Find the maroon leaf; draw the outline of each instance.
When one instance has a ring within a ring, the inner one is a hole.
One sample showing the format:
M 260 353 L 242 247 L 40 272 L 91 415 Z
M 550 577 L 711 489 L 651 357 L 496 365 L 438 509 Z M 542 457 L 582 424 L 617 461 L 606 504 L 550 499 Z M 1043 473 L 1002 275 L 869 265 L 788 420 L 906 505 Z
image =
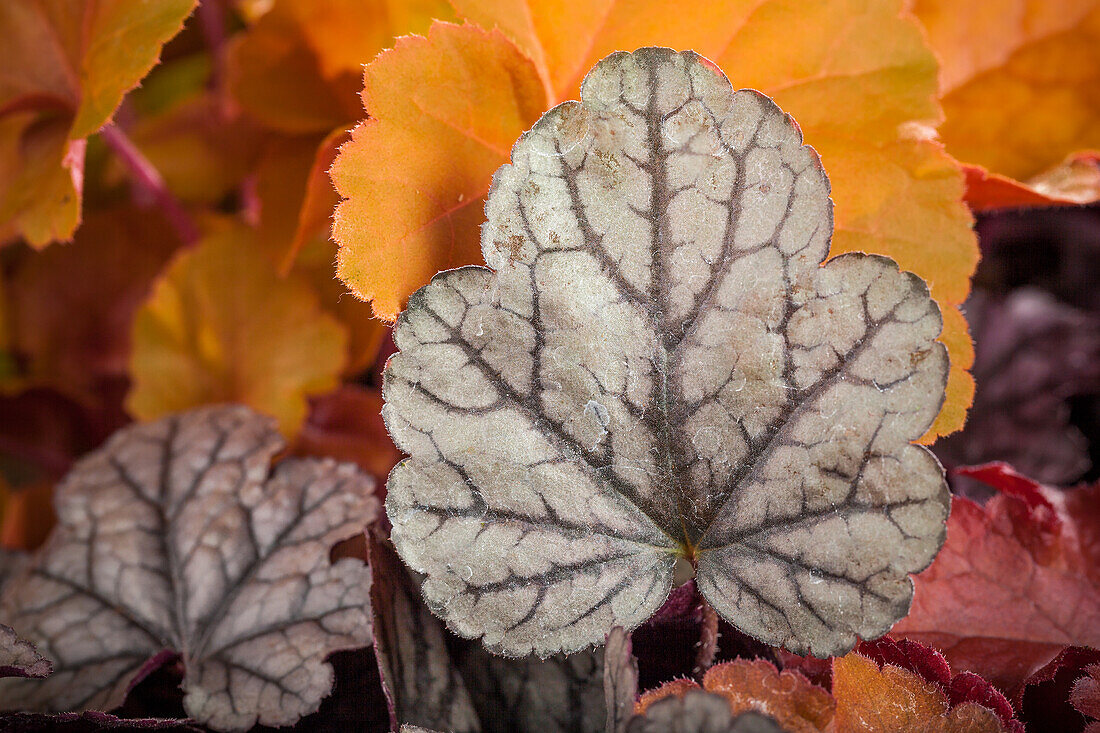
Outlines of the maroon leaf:
M 857 650 L 861 654 L 875 661 L 880 667 L 884 664 L 891 664 L 909 670 L 926 680 L 937 684 L 946 691 L 951 682 L 951 667 L 940 652 L 928 646 L 906 639 L 895 640 L 885 637 L 878 640 L 861 643 Z
M 986 679 L 971 672 L 960 672 L 951 681 L 947 690 L 949 700 L 952 706 L 960 705 L 970 702 L 976 703 L 992 710 L 1000 719 L 1009 733 L 1024 733 L 1024 725 L 1015 719 L 1015 712 L 1005 696 Z
M 1085 668 L 1090 665 L 1100 663 L 1100 650 L 1083 647 L 1067 647 L 1049 663 L 1034 673 L 1027 679 L 1015 701 L 1029 733 L 1080 733 L 1086 725 L 1085 717 L 1072 706 L 1069 700 L 1072 687 L 1085 673 Z

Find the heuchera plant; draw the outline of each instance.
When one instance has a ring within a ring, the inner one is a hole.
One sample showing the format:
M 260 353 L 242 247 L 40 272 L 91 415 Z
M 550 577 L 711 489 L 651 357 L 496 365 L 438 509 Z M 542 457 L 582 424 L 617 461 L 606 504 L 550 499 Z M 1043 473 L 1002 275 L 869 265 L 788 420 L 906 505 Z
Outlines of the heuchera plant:
M 730 0 L 708 3 L 521 0 L 7 0 L 0 4 L 0 588 L 0 730 L 200 730 L 864 732 L 1097 731 L 1100 710 L 1100 302 L 1094 286 L 1100 254 L 1100 1 Z
M 445 272 L 415 294 L 394 327 L 397 347 L 384 372 L 384 418 L 398 446 L 412 455 L 389 475 L 387 506 L 395 547 L 412 568 L 425 574 L 424 598 L 460 636 L 482 637 L 488 649 L 512 656 L 578 651 L 603 637 L 612 624 L 635 628 L 665 603 L 679 562 L 694 571 L 697 587 L 720 616 L 766 643 L 823 656 L 846 653 L 860 636 L 875 639 L 906 613 L 912 594 L 906 573 L 923 570 L 943 542 L 948 493 L 941 470 L 927 449 L 909 444 L 925 433 L 942 403 L 948 363 L 944 347 L 934 342 L 943 324 L 924 283 L 885 258 L 850 254 L 820 266 L 828 251 L 832 219 L 828 180 L 792 122 L 767 99 L 752 91 L 734 92 L 722 74 L 694 54 L 651 48 L 612 56 L 598 64 L 582 85 L 582 103 L 558 105 L 521 139 L 490 190 L 482 243 L 487 265 Z

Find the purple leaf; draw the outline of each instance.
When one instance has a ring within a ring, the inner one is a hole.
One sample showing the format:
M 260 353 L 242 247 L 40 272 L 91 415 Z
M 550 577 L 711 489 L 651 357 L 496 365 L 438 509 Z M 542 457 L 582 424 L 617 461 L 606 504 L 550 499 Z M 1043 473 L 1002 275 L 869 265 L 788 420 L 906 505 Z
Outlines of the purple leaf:
M 1079 430 L 1070 423 L 1070 397 L 1100 391 L 1100 317 L 1057 302 L 1053 297 L 1034 289 L 1020 289 L 1002 300 L 977 290 L 965 306 L 977 348 L 973 373 L 978 384 L 973 406 L 965 429 L 936 443 L 934 450 L 945 466 L 974 465 L 996 460 L 1009 462 L 1020 471 L 1044 483 L 1065 484 L 1075 481 L 1089 468 L 1088 443 Z
M 632 653 L 630 634 L 621 627 L 615 626 L 606 639 L 605 646 L 603 682 L 607 712 L 606 733 L 623 733 L 628 720 L 632 715 L 638 689 L 638 664 Z
M 375 652 L 392 713 L 393 726 L 408 724 L 462 733 L 480 730 L 480 724 L 462 678 L 453 664 L 446 646 L 446 633 L 438 620 L 426 607 L 420 597 L 419 587 L 421 579 L 411 575 L 397 556 L 389 542 L 370 535 L 370 563 L 372 571 L 371 595 L 375 634 Z
M 513 659 L 491 655 L 479 644 L 471 644 L 460 666 L 485 730 L 490 733 L 602 733 L 605 729 L 607 717 L 604 691 L 603 648 L 586 650 L 568 656 L 559 654 L 543 660 L 535 656 Z
M 146 730 L 169 731 L 173 733 L 201 733 L 202 729 L 185 720 L 161 719 L 157 718 L 125 719 L 101 712 L 87 711 L 82 713 L 60 713 L 54 714 L 32 713 L 15 713 L 0 716 L 0 729 L 7 733 L 93 733 L 106 730 L 129 731 Z

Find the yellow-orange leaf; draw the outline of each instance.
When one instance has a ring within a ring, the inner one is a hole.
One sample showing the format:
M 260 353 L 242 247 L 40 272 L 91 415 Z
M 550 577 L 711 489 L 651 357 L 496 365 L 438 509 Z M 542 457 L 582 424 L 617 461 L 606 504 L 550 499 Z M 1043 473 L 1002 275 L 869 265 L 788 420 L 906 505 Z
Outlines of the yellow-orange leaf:
M 312 285 L 324 309 L 339 320 L 347 329 L 349 338 L 346 370 L 349 375 L 357 374 L 374 363 L 380 346 L 389 331 L 387 324 L 373 317 L 370 306 L 349 293 L 345 285 L 333 275 L 336 247 L 329 237 L 332 212 L 338 200 L 327 173 L 339 142 L 346 141 L 348 134 L 342 130 L 319 141 L 316 135 L 292 137 L 277 136 L 269 145 L 256 171 L 256 191 L 259 204 L 258 238 L 281 276 L 293 271 Z
M 978 255 L 969 214 L 962 202 L 963 178 L 955 162 L 922 131 L 938 119 L 936 63 L 915 22 L 904 14 L 901 0 L 745 0 L 671 5 L 655 0 L 628 3 L 612 0 L 573 6 L 547 0 L 455 0 L 460 15 L 487 28 L 497 27 L 524 52 L 517 55 L 499 35 L 438 25 L 426 40 L 406 40 L 368 66 L 363 100 L 371 117 L 342 150 L 332 174 L 344 201 L 338 209 L 334 234 L 341 245 L 339 275 L 362 297 L 372 300 L 377 314 L 392 319 L 412 292 L 438 270 L 480 261 L 477 227 L 492 171 L 507 161 L 510 144 L 547 106 L 576 95 L 580 79 L 595 62 L 612 51 L 650 45 L 692 48 L 715 61 L 738 87 L 753 87 L 771 96 L 801 124 L 807 142 L 818 150 L 832 182 L 836 227 L 832 254 L 858 250 L 888 255 L 927 281 L 945 313 L 944 342 L 954 347 L 946 408 L 928 437 L 959 429 L 971 398 L 969 339 L 957 308 L 965 298 Z
M 239 402 L 276 417 L 284 434 L 295 435 L 305 415 L 307 395 L 332 390 L 344 365 L 347 335 L 341 324 L 324 312 L 312 287 L 297 276 L 279 278 L 267 255 L 244 227 L 232 226 L 208 237 L 195 248 L 182 254 L 167 270 L 135 318 L 131 364 L 133 387 L 127 398 L 127 406 L 137 418 L 147 419 L 209 403 Z
M 967 322 L 958 306 L 943 306 L 942 311 L 944 322 L 943 330 L 939 339 L 947 347 L 951 361 L 951 366 L 946 387 L 944 405 L 933 424 L 920 442 L 927 444 L 934 442 L 937 437 L 955 432 L 964 425 L 975 390 L 975 383 L 970 371 L 974 361 L 975 353 Z
M 227 60 L 228 81 L 234 98 L 247 112 L 270 127 L 289 133 L 324 132 L 358 117 L 359 108 L 355 93 L 360 87 L 362 66 L 391 44 L 395 36 L 426 31 L 432 18 L 449 18 L 452 14 L 446 0 L 276 0 L 269 11 L 260 17 L 257 23 L 233 41 Z
M 163 177 L 169 190 L 182 201 L 214 205 L 233 193 L 255 164 L 265 139 L 259 128 L 241 115 L 228 116 L 221 114 L 220 102 L 212 92 L 186 96 L 155 115 L 142 118 L 127 130 L 127 135 Z M 125 181 L 128 174 L 118 158 L 113 158 L 109 168 L 109 183 Z
M 162 45 L 178 32 L 197 0 L 105 0 L 101 2 L 73 2 L 69 0 L 4 0 L 0 5 L 0 46 L 5 57 L 0 72 L 0 221 L 11 222 L 0 234 L 0 238 L 20 234 L 36 246 L 71 237 L 79 222 L 85 139 L 109 120 L 125 94 L 157 63 Z
M 1070 153 L 1100 145 L 1100 0 L 989 0 L 975 4 L 948 0 L 914 0 L 913 9 L 928 30 L 929 39 L 943 63 L 945 121 L 940 132 L 949 152 L 965 162 L 1025 183 L 1060 164 Z M 1065 203 L 1057 190 L 1051 197 L 1041 181 L 1030 189 L 1048 198 L 1044 203 Z M 979 192 L 970 197 L 981 208 L 990 194 Z M 1004 183 L 994 178 L 993 183 L 1003 190 Z M 1028 205 L 1025 195 L 1018 203 Z
M 43 247 L 54 240 L 70 240 L 80 221 L 84 160 L 86 140 L 71 141 L 67 139 L 68 124 L 63 120 L 39 120 L 35 112 L 17 112 L 0 117 L 0 244 L 21 237 L 34 246 Z
M 343 147 L 330 173 L 340 195 L 345 199 L 336 210 L 333 231 L 339 243 L 338 274 L 360 297 L 372 301 L 376 315 L 393 321 L 409 295 L 439 271 L 480 261 L 480 225 L 484 220 L 484 199 L 493 172 L 507 160 L 513 141 L 546 110 L 547 99 L 533 64 L 501 34 L 437 22 L 427 38 L 405 37 L 366 68 L 363 101 L 371 117 L 354 130 L 352 141 Z
M 833 693 L 836 703 L 835 733 L 999 733 L 1004 728 L 994 712 L 974 703 L 965 703 L 951 708 L 942 689 L 902 668 L 887 664 L 880 669 L 875 662 L 854 652 L 833 661 Z

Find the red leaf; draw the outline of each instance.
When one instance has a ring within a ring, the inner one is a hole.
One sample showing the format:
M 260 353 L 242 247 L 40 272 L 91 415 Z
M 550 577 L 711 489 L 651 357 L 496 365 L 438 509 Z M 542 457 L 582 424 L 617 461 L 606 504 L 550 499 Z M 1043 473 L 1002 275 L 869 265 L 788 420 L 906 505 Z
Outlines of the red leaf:
M 1003 494 L 1017 498 L 1020 502 L 1007 502 L 1009 510 L 1018 514 L 1016 526 L 1019 531 L 1017 535 L 1022 542 L 1037 551 L 1039 545 L 1046 547 L 1055 542 L 1062 529 L 1062 522 L 1053 503 L 1043 495 L 1041 484 L 1019 473 L 1006 463 L 994 462 L 978 466 L 962 467 L 953 472 L 958 475 L 970 477 L 995 488 Z
M 1002 464 L 968 469 L 966 475 L 985 481 L 1000 492 L 983 507 L 963 498 L 955 497 L 945 546 L 932 566 L 915 578 L 916 594 L 910 615 L 894 627 L 892 634 L 915 639 L 942 649 L 953 668 L 976 672 L 1006 691 L 1017 691 L 1027 676 L 1052 659 L 1064 647 L 1071 644 L 1100 646 L 1100 486 L 1082 487 L 1061 492 L 1027 480 Z

